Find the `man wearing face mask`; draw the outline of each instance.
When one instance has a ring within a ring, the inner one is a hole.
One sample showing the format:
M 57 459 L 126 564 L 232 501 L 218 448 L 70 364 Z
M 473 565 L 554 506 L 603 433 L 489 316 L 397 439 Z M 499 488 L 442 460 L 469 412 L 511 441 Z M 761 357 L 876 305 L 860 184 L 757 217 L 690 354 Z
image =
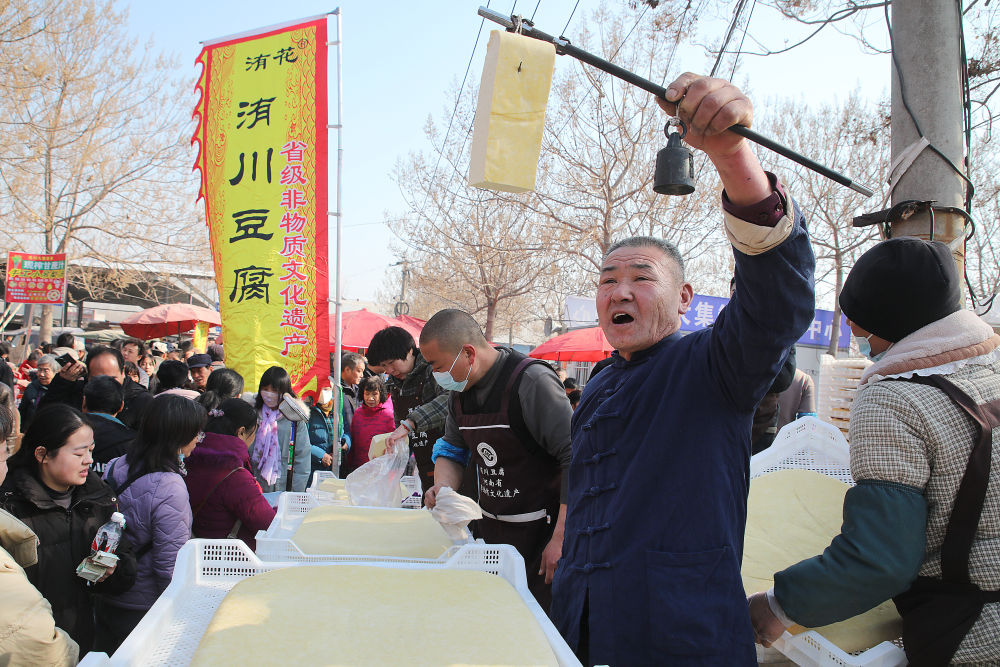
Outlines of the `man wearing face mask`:
M 434 486 L 425 493 L 425 505 L 434 508 L 438 491 L 444 486 L 457 490 L 468 467 L 476 486 L 484 517 L 479 523 L 479 533 L 486 543 L 512 544 L 524 558 L 529 588 L 541 606 L 547 611 L 551 601 L 551 582 L 561 555 L 566 512 L 567 479 L 564 473 L 571 461 L 570 424 L 572 412 L 561 381 L 548 364 L 504 348 L 493 348 L 484 337 L 476 321 L 464 311 L 450 309 L 438 312 L 426 324 L 420 335 L 420 350 L 432 367 L 436 382 L 450 392 L 444 436 L 434 444 Z
M 750 596 L 750 612 L 758 640 L 767 645 L 794 622 L 811 628 L 848 619 L 892 598 L 903 619 L 903 640 L 910 665 L 996 664 L 1000 657 L 1000 492 L 1000 336 L 972 312 L 960 309 L 961 283 L 950 249 L 945 244 L 904 237 L 881 242 L 863 255 L 849 273 L 840 296 L 841 306 L 862 352 L 876 363 L 865 370 L 850 415 L 851 471 L 857 483 L 845 495 L 841 533 L 823 553 L 776 573 L 772 590 Z

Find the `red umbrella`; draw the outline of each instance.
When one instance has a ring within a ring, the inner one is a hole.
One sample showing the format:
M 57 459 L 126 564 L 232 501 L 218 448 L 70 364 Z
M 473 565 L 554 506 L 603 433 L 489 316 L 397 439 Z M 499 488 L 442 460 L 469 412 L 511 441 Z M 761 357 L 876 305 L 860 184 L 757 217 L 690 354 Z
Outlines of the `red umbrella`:
M 121 323 L 122 330 L 128 335 L 139 339 L 146 340 L 183 333 L 194 329 L 199 322 L 206 322 L 215 326 L 221 326 L 220 316 L 217 311 L 189 304 L 167 304 L 149 308 L 126 318 Z
M 394 318 L 406 324 L 411 325 L 415 327 L 419 330 L 422 330 L 423 326 L 426 324 L 426 320 L 415 317 L 408 315 L 400 315 Z
M 342 348 L 355 350 L 368 347 L 374 334 L 383 329 L 393 326 L 398 326 L 408 331 L 415 339 L 419 338 L 422 325 L 417 325 L 369 311 L 365 309 L 342 312 L 342 321 L 343 333 Z M 336 339 L 335 318 L 335 312 L 330 312 L 331 348 L 335 343 Z
M 571 361 L 594 362 L 599 361 L 609 356 L 614 349 L 607 340 L 600 327 L 592 327 L 572 331 L 552 338 L 540 345 L 530 352 L 530 356 L 535 358 L 559 361 Z

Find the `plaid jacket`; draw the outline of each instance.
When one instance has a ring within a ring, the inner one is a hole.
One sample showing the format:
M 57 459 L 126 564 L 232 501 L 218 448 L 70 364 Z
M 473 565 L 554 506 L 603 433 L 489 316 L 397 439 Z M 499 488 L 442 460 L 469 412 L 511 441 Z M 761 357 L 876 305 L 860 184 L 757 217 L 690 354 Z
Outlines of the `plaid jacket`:
M 863 387 L 855 398 L 850 419 L 851 465 L 853 478 L 891 481 L 922 489 L 928 504 L 925 556 L 920 576 L 941 577 L 940 550 L 954 502 L 977 432 L 973 421 L 943 393 L 935 388 L 906 382 L 882 380 Z M 984 590 L 1000 590 L 1000 430 L 994 430 L 991 476 L 976 538 L 970 554 L 969 569 L 971 581 Z M 978 621 L 963 641 L 954 657 L 956 663 L 1000 663 L 1000 603 L 985 605 Z M 980 404 L 1000 398 L 1000 361 L 989 365 L 967 365 L 946 377 Z

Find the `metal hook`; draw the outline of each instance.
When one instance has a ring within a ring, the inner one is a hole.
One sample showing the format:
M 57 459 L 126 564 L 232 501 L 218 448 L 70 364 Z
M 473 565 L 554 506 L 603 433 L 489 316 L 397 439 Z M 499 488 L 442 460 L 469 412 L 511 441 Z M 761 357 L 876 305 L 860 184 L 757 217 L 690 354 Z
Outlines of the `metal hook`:
M 686 135 L 688 129 L 685 123 L 678 117 L 671 117 L 666 123 L 664 127 L 664 134 L 669 139 L 671 134 L 670 129 L 672 127 L 676 127 L 681 128 L 676 132 L 679 134 L 679 138 L 683 139 Z

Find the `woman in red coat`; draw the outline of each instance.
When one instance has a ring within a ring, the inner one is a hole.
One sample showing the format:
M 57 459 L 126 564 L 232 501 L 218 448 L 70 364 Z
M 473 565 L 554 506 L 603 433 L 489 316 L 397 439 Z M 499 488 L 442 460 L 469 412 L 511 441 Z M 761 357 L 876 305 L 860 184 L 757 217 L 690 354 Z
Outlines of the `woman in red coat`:
M 185 479 L 188 488 L 193 515 L 193 533 L 196 538 L 239 538 L 254 549 L 256 531 L 267 529 L 276 513 L 266 500 L 251 470 L 249 456 L 249 446 L 253 443 L 257 425 L 257 416 L 253 406 L 238 398 L 224 400 L 217 408 L 210 411 L 204 439 L 185 461 L 187 472 Z
M 341 474 L 344 476 L 369 461 L 368 455 L 371 441 L 374 436 L 392 432 L 395 428 L 395 423 L 392 406 L 388 402 L 388 392 L 384 382 L 379 376 L 370 376 L 362 380 L 359 387 L 359 392 L 363 398 L 363 403 L 355 411 L 351 426 L 351 445 L 346 460 L 347 471 Z

